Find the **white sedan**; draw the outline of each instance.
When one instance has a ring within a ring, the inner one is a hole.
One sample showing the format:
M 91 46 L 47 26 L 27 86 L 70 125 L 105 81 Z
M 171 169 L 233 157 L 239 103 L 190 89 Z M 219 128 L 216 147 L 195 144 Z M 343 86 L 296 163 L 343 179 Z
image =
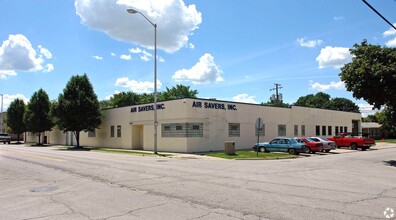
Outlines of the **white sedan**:
M 323 144 L 323 150 L 326 152 L 330 152 L 333 148 L 333 150 L 336 149 L 336 143 L 333 141 L 328 140 L 327 138 L 321 137 L 310 137 L 310 139 L 315 141 L 320 142 Z

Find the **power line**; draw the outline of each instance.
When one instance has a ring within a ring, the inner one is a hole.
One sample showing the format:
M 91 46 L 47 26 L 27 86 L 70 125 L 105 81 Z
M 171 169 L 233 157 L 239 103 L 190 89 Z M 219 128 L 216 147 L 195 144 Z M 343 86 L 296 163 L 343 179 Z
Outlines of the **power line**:
M 396 30 L 396 27 L 383 16 L 373 7 L 365 0 L 361 0 L 369 7 L 377 14 L 392 27 Z

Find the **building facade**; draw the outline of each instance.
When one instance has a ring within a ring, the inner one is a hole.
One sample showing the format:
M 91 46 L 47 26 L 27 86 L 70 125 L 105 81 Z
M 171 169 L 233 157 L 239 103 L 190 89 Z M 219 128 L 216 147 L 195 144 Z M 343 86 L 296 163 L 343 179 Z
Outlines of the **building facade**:
M 278 136 L 300 137 L 305 136 L 332 136 L 339 132 L 352 132 L 357 133 L 361 132 L 361 113 L 355 113 L 293 106 L 289 108 L 274 107 L 251 104 L 201 99 L 179 99 L 157 103 L 158 127 L 158 151 L 177 152 L 203 152 L 224 150 L 224 141 L 234 141 L 237 149 L 250 149 L 257 140 L 255 125 L 256 119 L 260 117 L 264 122 L 263 129 L 259 131 L 260 141 L 268 141 Z M 81 132 L 80 145 L 85 146 L 119 148 L 153 151 L 154 145 L 154 124 L 153 120 L 154 110 L 154 104 L 147 104 L 103 110 L 102 125 L 93 132 Z M 46 132 L 47 140 L 51 144 L 73 145 L 77 142 L 71 133 L 64 133 L 55 128 L 50 132 Z

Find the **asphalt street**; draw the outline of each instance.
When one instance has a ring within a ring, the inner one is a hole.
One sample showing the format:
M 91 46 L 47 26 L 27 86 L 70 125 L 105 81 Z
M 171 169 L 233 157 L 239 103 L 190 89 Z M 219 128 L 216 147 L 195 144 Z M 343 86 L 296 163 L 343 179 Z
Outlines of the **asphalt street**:
M 272 160 L 229 160 L 190 156 L 163 157 L 81 151 L 69 151 L 54 147 L 33 147 L 22 145 L 8 145 L 0 144 L 0 219 L 38 219 L 42 220 L 65 219 L 206 219 L 370 219 L 386 219 L 383 212 L 388 208 L 396 209 L 396 145 L 380 143 L 374 150 L 362 151 L 336 150 L 343 153 L 324 154 L 294 159 Z

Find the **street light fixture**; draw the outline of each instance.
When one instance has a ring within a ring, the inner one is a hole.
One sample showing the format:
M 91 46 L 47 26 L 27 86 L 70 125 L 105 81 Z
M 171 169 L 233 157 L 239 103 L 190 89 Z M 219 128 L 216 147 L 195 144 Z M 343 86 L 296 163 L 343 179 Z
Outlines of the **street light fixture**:
M 157 149 L 157 128 L 158 124 L 157 117 L 157 24 L 148 19 L 145 15 L 138 11 L 134 9 L 127 9 L 127 12 L 130 14 L 139 14 L 143 16 L 154 28 L 154 154 L 158 154 Z

